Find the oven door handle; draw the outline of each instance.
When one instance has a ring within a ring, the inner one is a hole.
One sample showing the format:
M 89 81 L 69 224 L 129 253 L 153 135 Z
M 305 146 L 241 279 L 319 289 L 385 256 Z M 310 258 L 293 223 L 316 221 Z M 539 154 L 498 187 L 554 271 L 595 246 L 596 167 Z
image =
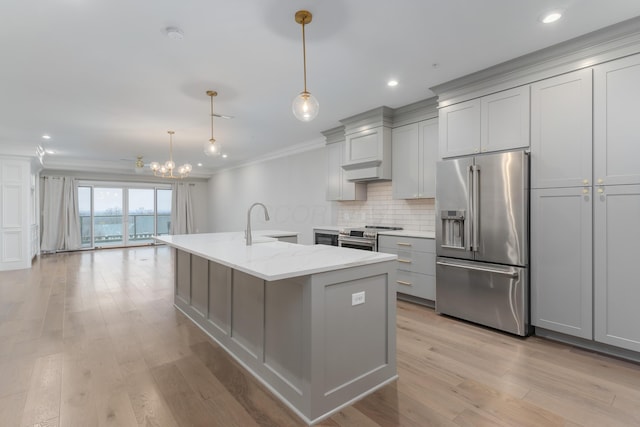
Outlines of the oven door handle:
M 339 244 L 341 243 L 345 243 L 359 245 L 373 248 L 377 245 L 376 244 L 375 242 L 366 240 L 354 239 L 347 238 L 340 236 L 338 240 Z

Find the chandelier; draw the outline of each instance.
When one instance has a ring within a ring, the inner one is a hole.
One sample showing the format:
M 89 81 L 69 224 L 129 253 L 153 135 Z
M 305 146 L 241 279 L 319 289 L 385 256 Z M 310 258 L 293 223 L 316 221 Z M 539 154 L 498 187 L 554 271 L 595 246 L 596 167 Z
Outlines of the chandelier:
M 307 122 L 312 120 L 317 116 L 319 109 L 319 104 L 315 97 L 307 91 L 306 76 L 306 54 L 305 31 L 305 25 L 310 23 L 312 20 L 312 15 L 309 11 L 303 10 L 298 10 L 295 15 L 295 21 L 302 26 L 303 55 L 304 77 L 304 91 L 294 98 L 292 105 L 293 115 L 299 120 Z
M 216 143 L 213 132 L 214 118 L 215 115 L 214 112 L 213 98 L 218 95 L 217 91 L 208 90 L 206 93 L 210 98 L 211 106 L 210 114 L 211 118 L 211 136 L 209 140 L 204 143 L 204 153 L 208 156 L 215 157 L 213 156 L 218 156 L 221 154 L 220 147 L 220 143 Z
M 186 178 L 192 170 L 192 165 L 188 163 L 180 166 L 176 169 L 176 165 L 173 159 L 173 147 L 172 138 L 175 132 L 171 130 L 167 131 L 170 138 L 170 153 L 169 160 L 162 164 L 155 162 L 150 162 L 150 167 L 154 174 L 156 176 L 164 178 L 177 179 Z M 175 170 L 176 174 L 173 174 Z

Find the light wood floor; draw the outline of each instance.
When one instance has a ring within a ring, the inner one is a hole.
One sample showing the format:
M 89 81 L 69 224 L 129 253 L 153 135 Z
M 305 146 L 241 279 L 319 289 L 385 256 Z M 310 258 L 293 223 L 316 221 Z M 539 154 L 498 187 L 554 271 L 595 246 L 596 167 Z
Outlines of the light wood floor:
M 0 272 L 0 426 L 10 426 L 300 426 L 301 421 L 236 364 L 227 354 L 172 306 L 173 273 L 170 249 L 146 247 L 43 256 L 30 270 Z M 433 310 L 399 301 L 398 306 L 398 367 L 400 379 L 323 422 L 321 426 L 635 426 L 640 425 L 640 366 L 534 337 L 520 339 L 434 314 Z

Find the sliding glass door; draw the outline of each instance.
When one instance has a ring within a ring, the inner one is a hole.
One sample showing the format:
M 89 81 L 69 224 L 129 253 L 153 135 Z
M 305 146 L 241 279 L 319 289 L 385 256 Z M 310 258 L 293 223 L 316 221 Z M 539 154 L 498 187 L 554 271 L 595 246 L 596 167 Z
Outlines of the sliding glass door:
M 153 235 L 169 234 L 171 212 L 171 189 L 167 187 L 147 186 L 136 184 L 129 186 L 108 186 L 98 183 L 82 183 L 78 188 L 78 196 L 81 225 L 82 245 L 87 248 L 91 248 L 141 245 L 154 243 Z

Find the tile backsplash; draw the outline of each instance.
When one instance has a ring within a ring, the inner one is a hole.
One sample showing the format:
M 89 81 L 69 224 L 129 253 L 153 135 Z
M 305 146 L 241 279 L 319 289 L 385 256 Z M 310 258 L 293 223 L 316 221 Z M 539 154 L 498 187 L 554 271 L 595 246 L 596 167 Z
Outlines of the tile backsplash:
M 390 181 L 367 183 L 367 201 L 359 201 L 338 202 L 337 226 L 386 225 L 400 226 L 407 230 L 430 232 L 435 232 L 435 199 L 398 200 L 392 199 L 392 185 Z

